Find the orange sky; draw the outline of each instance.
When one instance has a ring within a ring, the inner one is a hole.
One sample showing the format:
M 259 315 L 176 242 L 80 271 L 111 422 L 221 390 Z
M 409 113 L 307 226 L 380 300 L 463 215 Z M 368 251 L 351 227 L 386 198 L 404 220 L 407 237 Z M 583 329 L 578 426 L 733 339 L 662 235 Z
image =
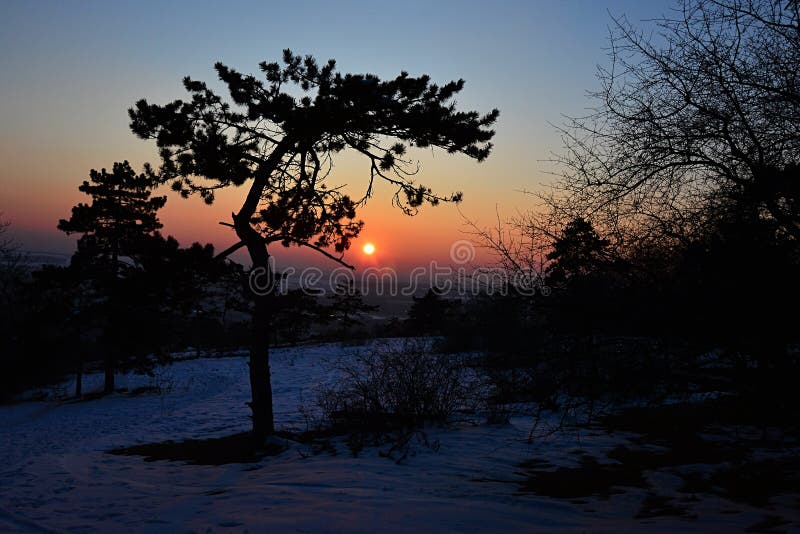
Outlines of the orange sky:
M 496 207 L 509 216 L 518 207 L 530 204 L 530 199 L 518 190 L 525 188 L 537 188 L 537 182 L 528 168 L 520 175 L 513 162 L 519 160 L 521 148 L 510 142 L 499 143 L 489 160 L 479 164 L 463 155 L 450 155 L 442 151 L 418 151 L 412 154 L 421 164 L 419 180 L 442 194 L 464 191 L 464 201 L 459 205 L 423 206 L 417 216 L 409 217 L 390 204 L 393 190 L 388 184 L 376 183 L 374 195 L 359 212 L 359 216 L 366 224 L 363 233 L 345 259 L 359 267 L 370 265 L 388 266 L 405 270 L 431 261 L 448 262 L 451 243 L 464 238 L 465 216 L 486 224 L 494 224 Z M 71 138 L 59 139 L 43 156 L 26 138 L 2 139 L 0 155 L 4 163 L 0 185 L 0 206 L 6 219 L 12 221 L 15 235 L 26 249 L 70 253 L 75 239 L 67 237 L 55 229 L 58 219 L 69 216 L 71 206 L 89 199 L 76 188 L 88 176 L 88 168 L 103 166 L 95 154 L 111 152 L 106 168 L 115 160 L 128 158 L 138 170 L 144 161 L 158 162 L 153 144 L 136 138 L 130 133 L 127 138 L 120 135 L 120 148 L 112 151 L 92 144 L 85 145 Z M 238 210 L 246 192 L 246 186 L 221 191 L 212 207 L 205 205 L 199 197 L 181 198 L 164 187 L 157 194 L 168 194 L 167 206 L 160 212 L 164 233 L 173 235 L 185 246 L 194 241 L 211 242 L 220 250 L 236 241 L 232 230 L 217 223 L 230 221 L 230 213 Z M 346 183 L 350 191 L 363 193 L 369 175 L 368 162 L 355 153 L 343 153 L 337 158 L 335 170 L 330 178 L 332 183 Z M 281 263 L 326 265 L 327 259 L 273 245 L 273 253 Z M 378 248 L 372 258 L 361 253 L 361 246 L 369 240 Z M 127 129 L 127 123 L 120 120 L 119 129 Z M 246 256 L 239 254 L 235 259 L 246 262 Z

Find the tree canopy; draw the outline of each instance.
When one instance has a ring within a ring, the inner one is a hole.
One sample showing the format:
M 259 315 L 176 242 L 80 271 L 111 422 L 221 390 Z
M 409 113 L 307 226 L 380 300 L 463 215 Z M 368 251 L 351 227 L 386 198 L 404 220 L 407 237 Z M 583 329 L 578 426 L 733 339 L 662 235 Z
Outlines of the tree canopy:
M 239 216 L 251 219 L 267 242 L 333 247 L 341 254 L 362 229 L 362 222 L 355 220 L 357 206 L 371 196 L 375 179 L 383 179 L 396 186 L 393 202 L 410 214 L 424 203 L 436 204 L 443 200 L 460 201 L 461 193 L 440 196 L 413 179 L 417 170 L 405 157 L 408 146 L 442 148 L 451 153 L 460 152 L 481 162 L 489 155 L 497 109 L 485 115 L 457 110 L 453 98 L 464 86 L 463 79 L 438 86 L 427 76 L 413 77 L 405 72 L 387 82 L 371 74 L 340 74 L 332 60 L 321 66 L 311 56 L 299 57 L 285 49 L 282 64 L 261 62 L 262 79 L 240 73 L 218 62 L 215 66 L 219 79 L 227 85 L 230 101 L 216 94 L 206 83 L 186 78 L 183 85 L 192 97 L 186 101 L 179 100 L 158 106 L 141 99 L 130 111 L 132 130 L 142 138 L 154 139 L 161 149 L 162 164 L 157 171 L 150 170 L 184 196 L 197 192 L 210 204 L 217 188 L 253 183 Z M 368 159 L 370 178 L 362 198 L 353 198 L 325 182 L 333 166 L 333 156 L 349 147 Z
M 162 227 L 156 212 L 166 204 L 166 196 L 152 197 L 152 190 L 155 184 L 152 178 L 144 174 L 135 174 L 128 161 L 114 163 L 112 172 L 90 170 L 90 181 L 84 181 L 78 189 L 92 198 L 91 204 L 80 203 L 73 207 L 70 219 L 61 219 L 57 227 L 68 234 L 77 233 L 84 234 L 79 241 L 79 252 L 92 257 L 94 261 L 116 263 L 120 256 L 136 256 L 143 246 L 142 240 Z

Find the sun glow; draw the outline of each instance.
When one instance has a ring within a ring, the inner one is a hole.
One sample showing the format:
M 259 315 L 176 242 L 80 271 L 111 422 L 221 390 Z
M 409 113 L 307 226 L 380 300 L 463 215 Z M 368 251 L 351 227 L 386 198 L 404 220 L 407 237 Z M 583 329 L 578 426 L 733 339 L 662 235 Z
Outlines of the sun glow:
M 372 255 L 375 251 L 376 250 L 374 244 L 370 243 L 366 243 L 363 247 L 363 252 L 367 255 Z

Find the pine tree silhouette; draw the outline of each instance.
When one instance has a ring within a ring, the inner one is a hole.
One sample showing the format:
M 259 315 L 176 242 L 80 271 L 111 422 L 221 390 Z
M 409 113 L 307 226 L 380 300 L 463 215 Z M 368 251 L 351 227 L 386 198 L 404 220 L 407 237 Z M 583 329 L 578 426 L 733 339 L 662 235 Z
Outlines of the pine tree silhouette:
M 130 265 L 138 262 L 137 258 L 146 248 L 146 241 L 162 226 L 156 212 L 166 204 L 166 196 L 152 197 L 152 188 L 157 184 L 149 175 L 135 173 L 128 162 L 114 163 L 112 172 L 91 170 L 89 180 L 82 183 L 78 190 L 91 197 L 91 204 L 80 203 L 72 208 L 71 218 L 59 220 L 58 228 L 68 234 L 79 233 L 83 234 L 78 242 L 78 249 L 73 258 L 73 264 L 80 272 L 82 277 L 92 281 L 95 291 L 103 295 L 106 320 L 105 336 L 105 393 L 113 392 L 115 383 L 115 368 L 121 349 L 121 343 L 127 329 L 124 317 L 129 305 L 125 303 L 121 281 Z
M 333 59 L 320 66 L 312 56 L 302 58 L 285 49 L 282 63 L 260 63 L 263 78 L 242 74 L 219 62 L 214 66 L 220 79 L 227 87 L 231 100 L 224 100 L 205 83 L 185 77 L 184 85 L 191 98 L 157 106 L 140 99 L 130 111 L 132 131 L 141 138 L 154 140 L 160 149 L 161 165 L 151 174 L 185 196 L 195 193 L 211 204 L 217 189 L 248 184 L 249 188 L 240 210 L 233 215 L 230 225 L 239 241 L 220 255 L 224 256 L 246 247 L 254 270 L 263 272 L 267 283 L 275 278 L 270 261 L 269 245 L 276 243 L 308 247 L 347 267 L 342 256 L 364 225 L 356 216 L 356 211 L 373 193 L 374 181 L 384 181 L 395 188 L 393 204 L 413 215 L 421 205 L 461 200 L 460 192 L 442 196 L 416 181 L 417 167 L 406 157 L 408 147 L 438 148 L 482 161 L 490 154 L 497 109 L 485 114 L 458 110 L 452 98 L 465 87 L 463 79 L 436 86 L 427 75 L 412 77 L 406 72 L 386 81 L 370 74 L 342 74 L 336 71 Z M 250 373 L 254 434 L 257 439 L 274 431 L 269 360 L 269 345 L 274 311 L 273 294 L 254 295 Z M 366 158 L 368 176 L 361 199 L 343 193 L 342 184 L 331 183 L 334 157 L 346 149 Z

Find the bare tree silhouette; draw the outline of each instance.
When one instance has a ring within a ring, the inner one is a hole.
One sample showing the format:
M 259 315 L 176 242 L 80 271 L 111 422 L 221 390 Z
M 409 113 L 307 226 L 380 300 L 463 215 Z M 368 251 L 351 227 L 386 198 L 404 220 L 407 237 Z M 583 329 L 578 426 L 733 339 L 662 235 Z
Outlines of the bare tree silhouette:
M 632 235 L 643 244 L 652 240 L 684 243 L 734 206 L 745 207 L 757 219 L 770 221 L 781 232 L 800 240 L 800 135 L 800 86 L 797 82 L 800 60 L 800 3 L 781 0 L 682 0 L 675 16 L 657 20 L 654 34 L 636 28 L 624 18 L 615 19 L 610 44 L 610 66 L 599 70 L 601 89 L 593 94 L 599 106 L 589 116 L 572 119 L 562 131 L 567 150 L 556 159 L 567 169 L 550 203 L 567 218 L 588 217 L 607 232 Z

